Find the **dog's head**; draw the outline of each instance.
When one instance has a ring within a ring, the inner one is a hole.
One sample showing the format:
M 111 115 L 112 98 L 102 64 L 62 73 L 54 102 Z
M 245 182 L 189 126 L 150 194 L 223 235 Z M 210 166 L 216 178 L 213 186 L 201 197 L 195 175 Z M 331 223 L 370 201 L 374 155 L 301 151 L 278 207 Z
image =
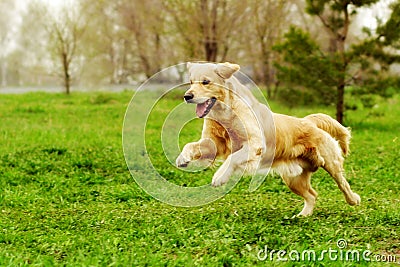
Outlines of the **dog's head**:
M 212 109 L 217 101 L 224 102 L 227 94 L 228 93 L 226 88 L 225 81 L 230 78 L 234 73 L 240 69 L 239 65 L 226 62 L 227 63 L 220 63 L 216 64 L 212 63 L 187 63 L 191 87 L 186 91 L 184 98 L 187 103 L 192 103 L 197 104 L 196 113 L 199 118 L 205 117 Z

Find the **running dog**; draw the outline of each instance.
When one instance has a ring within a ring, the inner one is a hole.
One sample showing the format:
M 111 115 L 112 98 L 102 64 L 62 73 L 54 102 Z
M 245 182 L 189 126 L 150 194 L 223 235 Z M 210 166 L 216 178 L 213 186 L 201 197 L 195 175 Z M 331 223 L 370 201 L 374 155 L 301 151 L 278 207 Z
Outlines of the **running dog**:
M 185 167 L 192 162 L 199 161 L 205 161 L 209 164 L 218 158 L 224 159 L 223 163 L 215 173 L 212 180 L 212 186 L 220 186 L 226 183 L 233 174 L 239 170 L 251 175 L 267 172 L 271 169 L 280 175 L 287 186 L 296 194 L 304 198 L 304 207 L 298 216 L 308 216 L 312 214 L 317 198 L 317 193 L 312 187 L 310 182 L 311 176 L 320 166 L 333 177 L 339 188 L 343 193 L 348 204 L 353 205 L 359 205 L 361 201 L 360 196 L 352 191 L 344 175 L 344 157 L 349 153 L 350 131 L 328 115 L 322 114 L 313 114 L 301 119 L 271 112 L 267 106 L 259 102 L 247 87 L 242 84 L 233 74 L 241 68 L 238 64 L 224 63 L 187 63 L 191 85 L 184 95 L 184 100 L 188 103 L 196 104 L 196 113 L 199 118 L 204 118 L 201 140 L 186 144 L 176 160 L 177 167 Z

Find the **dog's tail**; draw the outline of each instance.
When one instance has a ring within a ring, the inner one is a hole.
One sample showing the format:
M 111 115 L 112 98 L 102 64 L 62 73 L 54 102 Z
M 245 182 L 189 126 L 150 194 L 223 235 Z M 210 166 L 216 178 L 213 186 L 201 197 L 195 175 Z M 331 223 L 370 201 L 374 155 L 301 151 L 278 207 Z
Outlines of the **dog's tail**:
M 351 137 L 351 133 L 350 129 L 343 126 L 337 121 L 331 117 L 325 114 L 320 113 L 316 114 L 312 114 L 304 118 L 312 122 L 319 128 L 329 133 L 332 137 L 338 141 L 344 155 L 348 155 L 350 152 L 349 146 Z

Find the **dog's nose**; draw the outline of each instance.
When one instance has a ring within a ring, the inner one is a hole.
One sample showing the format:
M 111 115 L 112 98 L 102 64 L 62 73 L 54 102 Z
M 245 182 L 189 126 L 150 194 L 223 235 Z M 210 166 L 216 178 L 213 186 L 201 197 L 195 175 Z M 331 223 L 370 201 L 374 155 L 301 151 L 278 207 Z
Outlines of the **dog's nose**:
M 184 100 L 187 101 L 188 101 L 194 98 L 194 95 L 192 93 L 188 93 L 184 95 Z

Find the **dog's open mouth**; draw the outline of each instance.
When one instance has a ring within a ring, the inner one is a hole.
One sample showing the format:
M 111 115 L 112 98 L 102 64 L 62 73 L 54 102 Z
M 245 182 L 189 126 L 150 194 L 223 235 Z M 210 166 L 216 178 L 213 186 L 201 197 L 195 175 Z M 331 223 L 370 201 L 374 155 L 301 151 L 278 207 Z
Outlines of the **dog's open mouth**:
M 201 104 L 197 104 L 196 111 L 197 116 L 200 118 L 202 118 L 206 116 L 210 111 L 214 105 L 216 101 L 216 99 L 217 98 L 213 97 L 209 99 L 208 100 Z

